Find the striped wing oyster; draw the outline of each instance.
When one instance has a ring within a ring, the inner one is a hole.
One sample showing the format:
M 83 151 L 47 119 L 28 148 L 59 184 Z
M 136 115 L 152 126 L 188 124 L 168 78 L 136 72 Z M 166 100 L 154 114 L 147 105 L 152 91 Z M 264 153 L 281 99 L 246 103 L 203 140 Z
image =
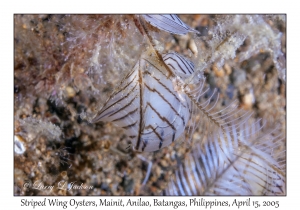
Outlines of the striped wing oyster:
M 128 136 L 131 140 L 135 150 L 140 151 L 145 151 L 150 152 L 158 150 L 169 145 L 183 134 L 191 115 L 191 101 L 184 93 L 180 91 L 176 84 L 176 75 L 181 74 L 190 75 L 193 71 L 194 67 L 192 63 L 183 57 L 175 53 L 169 53 L 163 55 L 164 64 L 156 58 L 150 53 L 145 52 L 138 61 L 133 68 L 125 77 L 118 88 L 111 95 L 92 121 L 93 122 L 103 121 L 104 122 L 111 122 L 118 126 L 123 128 Z

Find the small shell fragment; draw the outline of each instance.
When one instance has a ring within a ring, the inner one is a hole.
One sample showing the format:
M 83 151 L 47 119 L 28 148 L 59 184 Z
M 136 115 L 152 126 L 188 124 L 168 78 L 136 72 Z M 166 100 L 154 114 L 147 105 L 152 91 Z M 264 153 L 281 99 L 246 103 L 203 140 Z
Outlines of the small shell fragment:
M 14 150 L 16 154 L 21 155 L 26 151 L 26 148 L 24 140 L 22 139 L 23 138 L 17 135 L 15 135 L 14 138 Z
M 198 53 L 198 50 L 196 45 L 194 39 L 191 39 L 189 42 L 188 46 L 190 50 L 191 50 L 195 57 L 197 57 Z

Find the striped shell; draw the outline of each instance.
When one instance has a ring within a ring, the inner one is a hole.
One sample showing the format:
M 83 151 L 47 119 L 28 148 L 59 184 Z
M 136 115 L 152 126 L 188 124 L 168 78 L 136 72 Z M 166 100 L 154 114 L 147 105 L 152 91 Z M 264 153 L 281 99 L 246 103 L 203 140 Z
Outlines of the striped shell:
M 188 97 L 177 90 L 174 77 L 168 75 L 167 69 L 160 63 L 153 59 L 142 56 L 131 71 L 122 81 L 120 85 L 111 96 L 92 122 L 102 121 L 107 122 L 112 122 L 116 125 L 125 129 L 125 133 L 131 138 L 135 149 L 139 151 L 147 151 L 149 152 L 158 150 L 169 145 L 183 134 L 190 117 L 191 107 L 191 103 Z
M 189 32 L 199 33 L 199 32 L 191 28 L 183 22 L 180 19 L 177 15 L 173 15 L 169 14 L 170 15 L 143 15 L 144 19 L 152 25 L 160 29 L 174 34 L 183 35 Z
M 172 70 L 174 74 L 181 77 L 181 78 L 185 78 L 188 76 L 189 76 L 194 73 L 194 66 L 193 62 L 190 61 L 179 54 L 175 53 L 166 53 L 168 54 L 163 54 L 163 60 L 168 67 Z

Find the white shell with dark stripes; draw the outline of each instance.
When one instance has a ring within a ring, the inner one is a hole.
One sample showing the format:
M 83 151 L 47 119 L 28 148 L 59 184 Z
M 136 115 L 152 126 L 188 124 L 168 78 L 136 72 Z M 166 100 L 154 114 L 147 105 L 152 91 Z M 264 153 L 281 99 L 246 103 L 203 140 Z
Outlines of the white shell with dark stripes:
M 199 32 L 191 28 L 183 22 L 180 19 L 177 15 L 168 14 L 166 15 L 150 15 L 146 14 L 148 15 L 143 15 L 144 19 L 152 25 L 160 29 L 174 34 L 183 35 L 189 32 L 199 33 Z
M 190 61 L 179 54 L 177 53 L 168 53 L 162 55 L 163 59 L 163 60 L 173 72 L 175 75 L 180 76 L 184 78 L 194 73 L 194 66 L 193 62 Z
M 173 77 L 168 77 L 168 71 L 152 59 L 141 58 L 137 63 L 129 74 L 124 78 L 119 87 L 112 95 L 94 119 L 93 122 L 102 121 L 107 122 L 111 122 L 125 129 L 125 132 L 131 139 L 135 149 L 139 151 L 147 151 L 149 152 L 158 150 L 169 145 L 183 134 L 187 123 L 189 121 L 191 109 L 191 101 L 187 96 L 175 91 L 174 83 L 172 81 Z M 180 66 L 188 61 L 180 61 L 178 65 Z M 186 69 L 185 64 L 181 68 Z M 189 72 L 187 68 L 185 72 Z

